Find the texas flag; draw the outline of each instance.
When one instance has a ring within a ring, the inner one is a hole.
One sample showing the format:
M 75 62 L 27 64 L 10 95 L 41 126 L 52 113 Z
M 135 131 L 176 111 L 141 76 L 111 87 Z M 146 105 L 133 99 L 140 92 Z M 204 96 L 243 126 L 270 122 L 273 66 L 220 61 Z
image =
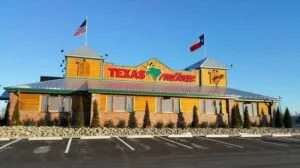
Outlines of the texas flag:
M 204 34 L 202 34 L 199 38 L 199 42 L 198 42 L 194 44 L 190 47 L 190 51 L 192 52 L 198 49 L 202 46 L 204 45 Z

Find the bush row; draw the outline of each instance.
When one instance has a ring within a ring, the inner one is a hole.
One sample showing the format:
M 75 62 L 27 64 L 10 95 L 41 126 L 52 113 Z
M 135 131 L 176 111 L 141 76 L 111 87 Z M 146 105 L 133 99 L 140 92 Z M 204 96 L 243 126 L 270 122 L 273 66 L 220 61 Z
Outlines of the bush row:
M 182 113 L 183 112 L 179 111 L 176 124 L 171 121 L 165 124 L 161 121 L 156 122 L 153 126 L 157 128 L 165 128 L 163 127 L 172 128 L 176 127 L 179 128 L 188 128 L 186 127 L 195 128 L 226 128 L 230 127 L 235 128 L 249 128 L 253 126 L 258 126 L 257 123 L 251 123 L 249 117 L 247 106 L 245 107 L 244 112 L 244 118 L 242 119 L 238 105 L 234 105 L 232 109 L 231 114 L 230 125 L 229 125 L 223 121 L 222 113 L 221 108 L 219 114 L 217 114 L 217 122 L 209 124 L 206 122 L 199 123 L 198 112 L 196 105 L 193 109 L 192 121 L 188 126 Z M 93 117 L 91 121 L 90 125 L 84 125 L 83 104 L 82 97 L 80 100 L 79 109 L 74 119 L 72 120 L 67 116 L 52 119 L 50 113 L 46 113 L 45 117 L 40 119 L 36 122 L 32 119 L 27 119 L 22 122 L 19 120 L 20 116 L 18 106 L 18 100 L 12 116 L 12 120 L 5 125 L 20 125 L 31 126 L 35 125 L 40 126 L 59 126 L 66 127 L 70 126 L 81 127 L 87 126 L 94 127 L 100 127 L 99 123 L 99 118 L 98 105 L 96 101 L 93 102 Z M 277 111 L 273 112 L 274 116 L 274 119 L 272 118 L 271 124 L 266 123 L 262 120 L 260 126 L 271 126 L 279 128 L 283 127 L 290 128 L 292 127 L 292 118 L 287 107 L 283 119 L 278 107 Z M 113 128 L 111 127 L 124 128 L 126 127 L 133 128 L 139 127 L 135 116 L 135 112 L 131 112 L 128 119 L 127 126 L 125 120 L 120 120 L 115 126 L 112 120 L 108 120 L 104 122 L 104 127 Z M 145 112 L 142 125 L 143 128 L 151 127 L 151 121 L 149 111 L 148 103 L 146 100 L 145 108 Z

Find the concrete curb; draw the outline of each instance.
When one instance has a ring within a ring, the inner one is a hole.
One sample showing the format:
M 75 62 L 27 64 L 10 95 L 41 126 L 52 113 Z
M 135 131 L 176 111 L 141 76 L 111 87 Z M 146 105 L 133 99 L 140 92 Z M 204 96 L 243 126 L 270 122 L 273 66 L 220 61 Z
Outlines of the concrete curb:
M 81 136 L 80 139 L 85 140 L 99 139 L 109 139 L 112 137 L 110 136 Z
M 290 134 L 272 134 L 272 137 L 292 137 L 292 135 Z
M 210 138 L 228 138 L 229 136 L 230 135 L 222 134 L 208 134 L 210 135 L 206 135 L 205 137 Z
M 11 139 L 7 138 L 0 138 L 0 141 L 9 141 Z
M 173 135 L 168 135 L 169 138 L 190 138 L 194 136 L 191 134 L 171 134 Z
M 60 137 L 29 137 L 28 140 L 31 141 L 46 140 L 61 140 L 64 138 Z
M 244 137 L 253 138 L 259 138 L 263 136 L 259 134 L 241 134 L 240 137 Z
M 154 136 L 152 135 L 130 135 L 126 137 L 130 139 L 139 138 L 154 138 Z

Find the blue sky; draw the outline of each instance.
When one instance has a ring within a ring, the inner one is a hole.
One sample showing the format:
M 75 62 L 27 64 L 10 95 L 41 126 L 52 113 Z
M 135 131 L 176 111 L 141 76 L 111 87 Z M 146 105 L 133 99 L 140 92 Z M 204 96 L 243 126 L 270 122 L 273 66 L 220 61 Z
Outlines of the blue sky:
M 87 15 L 89 19 L 88 26 L 88 42 L 90 47 L 102 54 L 109 54 L 107 61 L 122 65 L 136 65 L 150 58 L 155 57 L 174 69 L 181 69 L 205 57 L 202 49 L 190 54 L 189 46 L 194 43 L 202 32 L 206 34 L 205 44 L 207 48 L 207 55 L 227 66 L 233 63 L 234 67 L 229 72 L 228 87 L 254 92 L 274 97 L 283 96 L 282 107 L 288 106 L 292 112 L 300 111 L 299 101 L 300 91 L 300 83 L 298 66 L 300 62 L 300 32 L 299 11 L 300 1 L 292 0 L 187 0 L 183 1 L 177 0 L 109 0 L 105 1 L 79 0 L 52 1 L 46 0 L 29 0 L 19 1 L 14 0 L 1 2 L 0 11 L 1 20 L 0 33 L 0 83 L 3 87 L 39 81 L 40 75 L 62 76 L 60 65 L 63 57 L 59 50 L 71 51 L 83 45 L 83 39 L 79 37 L 73 37 L 73 33 Z

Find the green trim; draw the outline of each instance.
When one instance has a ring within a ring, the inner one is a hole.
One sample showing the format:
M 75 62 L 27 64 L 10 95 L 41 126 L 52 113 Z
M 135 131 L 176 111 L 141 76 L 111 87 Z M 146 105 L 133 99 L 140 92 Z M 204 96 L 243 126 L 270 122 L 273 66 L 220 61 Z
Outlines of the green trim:
M 260 101 L 264 102 L 268 102 L 277 101 L 279 100 L 274 98 L 266 99 L 259 99 L 253 98 L 241 97 L 236 100 L 241 101 L 257 101 L 262 102 Z
M 229 68 L 225 68 L 215 67 L 198 67 L 201 69 L 214 69 L 225 70 L 229 70 Z
M 61 90 L 45 89 L 40 89 L 24 88 L 20 88 L 6 87 L 5 90 L 9 92 L 16 92 L 18 91 L 28 93 L 40 93 L 61 94 L 74 94 L 95 93 L 112 94 L 137 95 L 158 96 L 180 97 L 189 97 L 206 98 L 210 98 L 231 99 L 235 99 L 235 97 L 225 96 L 219 95 L 199 94 L 179 93 L 171 93 L 157 92 L 143 91 L 117 90 L 97 89 L 91 89 L 83 91 L 84 90 L 73 90 L 65 89 Z M 277 101 L 277 99 L 259 99 L 251 98 L 241 97 L 235 100 L 240 101 L 260 101 L 269 102 L 273 100 Z
M 102 60 L 104 59 L 100 57 L 98 58 L 91 57 L 83 56 L 69 55 L 65 55 L 65 57 L 71 57 L 76 58 L 89 59 L 98 60 Z
M 51 89 L 40 89 L 24 88 L 19 88 L 8 87 L 4 88 L 4 89 L 9 92 L 14 92 L 19 91 L 29 93 L 45 93 L 62 94 L 78 94 L 87 93 L 87 91 L 72 90 L 66 89 L 59 90 Z
M 66 77 L 66 79 L 75 79 L 88 80 L 99 80 L 97 81 L 101 80 L 99 78 L 89 77 Z
M 192 97 L 209 98 L 225 98 L 229 99 L 232 97 L 217 95 L 200 94 L 196 94 L 180 93 L 167 93 L 159 92 L 141 91 L 133 91 L 125 90 L 127 91 L 120 90 L 116 90 L 98 89 L 89 89 L 88 92 L 91 93 L 96 93 L 113 94 L 118 94 L 135 95 L 139 95 L 156 96 L 162 96 L 179 97 Z

